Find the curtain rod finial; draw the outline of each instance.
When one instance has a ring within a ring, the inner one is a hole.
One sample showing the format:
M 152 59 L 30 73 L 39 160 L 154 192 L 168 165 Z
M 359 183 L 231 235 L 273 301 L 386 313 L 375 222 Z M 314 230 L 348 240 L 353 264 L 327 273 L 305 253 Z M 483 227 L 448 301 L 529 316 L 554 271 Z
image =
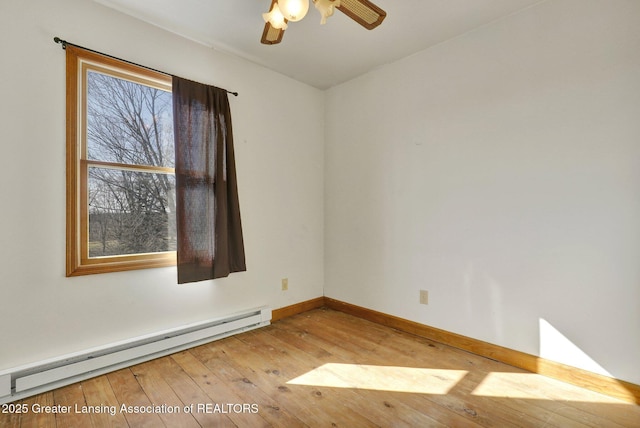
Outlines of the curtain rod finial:
M 64 40 L 63 40 L 56 36 L 53 40 L 54 40 L 55 43 L 61 44 L 63 49 L 66 49 L 67 42 Z

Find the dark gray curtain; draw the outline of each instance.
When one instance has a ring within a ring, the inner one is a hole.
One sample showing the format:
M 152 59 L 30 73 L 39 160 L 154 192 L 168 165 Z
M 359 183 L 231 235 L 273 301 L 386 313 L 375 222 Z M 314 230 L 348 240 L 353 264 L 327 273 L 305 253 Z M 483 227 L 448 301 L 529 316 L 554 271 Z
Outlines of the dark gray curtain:
M 226 90 L 202 84 L 173 76 L 173 102 L 175 149 L 177 246 L 178 284 L 225 277 L 232 273 L 246 270 L 237 187 L 230 109 Z

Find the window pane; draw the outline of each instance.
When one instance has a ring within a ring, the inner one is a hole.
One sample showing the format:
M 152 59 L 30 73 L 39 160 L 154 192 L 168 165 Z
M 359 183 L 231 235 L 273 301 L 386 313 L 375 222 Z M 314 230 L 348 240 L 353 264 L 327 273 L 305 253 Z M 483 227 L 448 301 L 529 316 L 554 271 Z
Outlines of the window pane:
M 172 93 L 160 89 L 88 70 L 87 77 L 87 159 L 119 163 L 170 167 L 174 167 L 174 152 L 172 106 Z
M 89 227 L 89 257 L 160 252 L 176 250 L 175 204 L 175 176 L 171 175 L 94 167 L 90 167 L 88 175 Z

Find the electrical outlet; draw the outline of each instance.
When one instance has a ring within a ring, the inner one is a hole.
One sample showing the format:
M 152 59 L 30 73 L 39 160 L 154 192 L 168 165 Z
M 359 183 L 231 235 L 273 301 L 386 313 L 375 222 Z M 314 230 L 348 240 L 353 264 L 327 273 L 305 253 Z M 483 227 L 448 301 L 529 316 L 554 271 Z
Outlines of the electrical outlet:
M 420 304 L 428 305 L 428 291 L 426 290 L 420 290 Z
M 281 287 L 282 291 L 287 291 L 288 289 L 288 278 L 283 278 L 281 281 Z

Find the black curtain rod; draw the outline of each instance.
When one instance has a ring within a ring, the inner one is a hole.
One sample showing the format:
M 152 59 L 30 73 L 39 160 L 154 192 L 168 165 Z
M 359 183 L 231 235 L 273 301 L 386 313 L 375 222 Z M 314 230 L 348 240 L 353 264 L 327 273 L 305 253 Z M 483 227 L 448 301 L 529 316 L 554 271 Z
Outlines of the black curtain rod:
M 107 54 L 91 49 L 78 45 L 68 42 L 56 36 L 53 40 L 56 44 L 61 44 L 63 49 L 66 49 L 66 46 L 69 45 L 77 47 L 88 51 L 94 53 L 105 56 L 109 58 L 124 62 L 132 65 L 147 69 L 152 71 L 171 76 L 175 76 L 169 73 L 146 66 L 142 65 L 120 58 Z M 233 92 L 225 89 L 226 92 L 235 96 L 238 96 L 238 92 Z

